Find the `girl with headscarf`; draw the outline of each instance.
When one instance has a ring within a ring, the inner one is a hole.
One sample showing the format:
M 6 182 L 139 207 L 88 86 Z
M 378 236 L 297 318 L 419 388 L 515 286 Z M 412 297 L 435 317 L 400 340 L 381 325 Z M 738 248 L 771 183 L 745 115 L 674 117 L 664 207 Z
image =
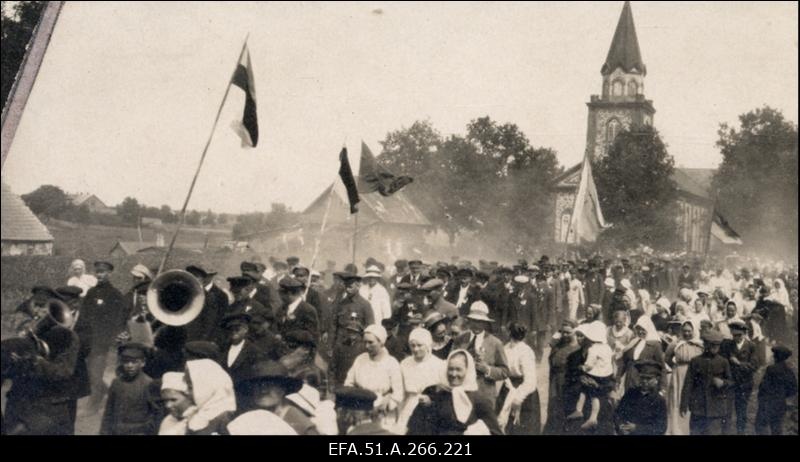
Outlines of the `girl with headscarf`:
M 681 394 L 689 363 L 693 359 L 703 353 L 703 343 L 696 335 L 696 330 L 690 321 L 685 321 L 681 326 L 681 336 L 679 340 L 669 345 L 665 354 L 666 364 L 671 367 L 672 371 L 670 375 L 667 390 L 667 400 L 668 418 L 667 435 L 690 435 L 690 415 L 681 416 L 680 410 Z
M 408 421 L 419 401 L 420 394 L 427 388 L 438 383 L 446 366 L 445 361 L 433 355 L 431 349 L 433 340 L 430 332 L 426 329 L 418 327 L 410 332 L 408 342 L 412 355 L 403 359 L 400 363 L 405 394 L 405 398 L 400 409 L 397 427 L 395 433 L 405 434 Z
M 790 299 L 789 293 L 786 288 L 783 280 L 779 278 L 776 278 L 773 283 L 773 289 L 771 294 L 767 298 L 783 305 L 786 312 L 787 321 L 791 319 L 793 315 L 793 306 Z
M 626 393 L 629 389 L 638 386 L 638 374 L 637 370 L 634 366 L 637 361 L 651 360 L 657 362 L 662 365 L 662 376 L 659 385 L 660 387 L 664 385 L 665 372 L 663 367 L 664 363 L 664 356 L 661 344 L 661 339 L 652 321 L 649 317 L 640 317 L 637 321 L 633 329 L 636 336 L 629 349 L 623 353 L 622 360 L 622 369 L 617 373 L 617 377 L 622 381 L 624 375 L 624 385 Z
M 345 379 L 344 385 L 362 388 L 374 392 L 378 396 L 374 408 L 376 412 L 384 416 L 383 423 L 386 428 L 396 425 L 398 407 L 404 400 L 403 376 L 398 361 L 390 355 L 384 345 L 387 337 L 385 329 L 381 325 L 373 324 L 364 329 L 363 339 L 366 352 L 361 354 L 356 358 Z
M 86 266 L 84 261 L 80 259 L 76 259 L 71 263 L 69 273 L 70 277 L 67 282 L 67 286 L 75 286 L 82 289 L 81 297 L 85 296 L 86 292 L 91 288 L 97 286 L 97 280 L 93 275 L 86 273 Z
M 540 402 L 537 387 L 537 380 L 536 357 L 532 348 L 524 342 L 528 331 L 526 326 L 516 322 L 509 325 L 510 340 L 504 347 L 509 369 L 509 376 L 504 382 L 504 390 L 500 393 L 498 402 L 503 404 L 498 420 L 505 433 L 511 435 L 539 435 L 541 430 Z
M 408 421 L 408 435 L 472 435 L 483 434 L 502 435 L 494 410 L 494 405 L 490 400 L 478 391 L 477 375 L 473 358 L 467 350 L 459 349 L 450 353 L 438 385 L 431 386 L 425 389 L 418 405 Z
M 225 429 L 236 410 L 236 403 L 232 380 L 219 364 L 209 359 L 187 361 L 185 373 L 175 372 L 164 373 L 161 390 L 162 399 L 169 414 L 162 422 L 159 429 L 159 435 L 195 435 L 226 434 Z

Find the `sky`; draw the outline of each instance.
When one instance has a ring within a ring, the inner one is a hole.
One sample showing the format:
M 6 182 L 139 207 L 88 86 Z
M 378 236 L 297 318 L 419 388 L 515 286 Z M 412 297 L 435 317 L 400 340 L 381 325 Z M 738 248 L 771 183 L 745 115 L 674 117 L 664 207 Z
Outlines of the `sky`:
M 230 90 L 189 208 L 234 213 L 269 210 L 271 202 L 281 202 L 301 211 L 337 177 L 339 149 L 345 144 L 356 172 L 361 139 L 377 154 L 387 133 L 427 119 L 444 135 L 463 134 L 470 120 L 487 115 L 499 122 L 517 124 L 534 146 L 555 148 L 560 164 L 568 167 L 580 161 L 586 144 L 587 100 L 601 91 L 601 70 L 624 2 L 468 3 L 366 3 L 144 2 L 140 3 L 66 2 L 1 175 L 18 195 L 52 183 L 69 192 L 92 192 L 110 206 L 131 195 L 147 205 L 181 207 L 246 35 L 254 70 L 261 138 L 256 149 L 243 149 L 231 125 L 242 113 L 244 94 L 235 87 Z M 740 114 L 768 104 L 798 122 L 798 8 L 795 2 L 631 2 L 642 56 L 647 68 L 645 95 L 656 107 L 654 122 L 679 167 L 715 168 L 722 159 L 715 144 L 719 122 L 736 123 Z

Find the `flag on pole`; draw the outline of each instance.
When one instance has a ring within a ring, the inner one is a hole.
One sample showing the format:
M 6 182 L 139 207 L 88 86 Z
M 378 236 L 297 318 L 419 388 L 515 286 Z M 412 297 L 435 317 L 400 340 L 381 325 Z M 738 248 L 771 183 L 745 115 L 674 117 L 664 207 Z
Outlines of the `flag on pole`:
M 347 191 L 351 214 L 357 213 L 358 209 L 357 205 L 360 200 L 358 190 L 355 179 L 353 175 L 351 167 L 349 163 L 346 147 L 343 147 L 340 153 L 340 165 L 339 174 Z
M 231 83 L 244 91 L 246 97 L 243 115 L 241 121 L 235 121 L 233 127 L 242 140 L 242 147 L 255 147 L 258 142 L 258 124 L 256 106 L 256 100 L 254 79 L 252 66 L 247 46 L 245 45 L 235 71 L 234 72 Z
M 359 191 L 366 193 L 378 192 L 383 196 L 389 196 L 398 191 L 408 184 L 414 181 L 410 176 L 397 176 L 390 172 L 379 164 L 366 144 L 362 140 L 361 153 L 361 158 L 358 182 Z
M 567 237 L 566 242 L 571 243 L 578 243 L 582 241 L 594 242 L 602 230 L 609 227 L 604 220 L 592 173 L 589 157 L 585 155 L 582 167 L 578 191 L 576 195 Z

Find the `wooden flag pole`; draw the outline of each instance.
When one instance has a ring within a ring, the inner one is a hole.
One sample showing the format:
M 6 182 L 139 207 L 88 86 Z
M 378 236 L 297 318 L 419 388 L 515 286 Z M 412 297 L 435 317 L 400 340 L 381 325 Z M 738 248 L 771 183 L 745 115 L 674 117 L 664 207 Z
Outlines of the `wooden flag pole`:
M 352 264 L 355 265 L 356 259 L 357 240 L 358 226 L 358 213 L 356 213 L 354 219 L 353 241 L 352 256 Z
M 321 242 L 322 236 L 325 230 L 327 221 L 331 207 L 334 191 L 335 183 L 331 185 L 326 210 L 323 216 L 319 233 L 316 239 L 315 244 L 314 252 L 311 259 L 310 270 L 312 270 L 315 266 Z M 304 294 L 304 300 L 307 295 L 310 288 L 310 282 L 311 276 L 309 273 L 309 282 L 306 286 Z
M 158 275 L 162 272 L 172 251 L 178 235 L 185 221 L 186 210 L 198 178 L 205 159 L 223 108 L 225 102 L 228 96 L 232 81 L 232 77 L 229 81 L 221 101 L 209 135 L 193 178 L 187 195 L 182 207 L 178 224 L 174 232 L 167 250 L 158 268 Z M 239 55 L 236 62 L 237 67 L 245 51 L 249 34 L 246 37 Z

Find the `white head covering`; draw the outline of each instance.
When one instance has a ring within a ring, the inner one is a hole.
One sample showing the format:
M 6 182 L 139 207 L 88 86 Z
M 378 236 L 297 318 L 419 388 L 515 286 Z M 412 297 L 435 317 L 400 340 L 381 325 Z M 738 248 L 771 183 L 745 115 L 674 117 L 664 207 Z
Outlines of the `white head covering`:
M 605 287 L 610 288 L 614 288 L 615 286 L 615 282 L 613 278 L 609 277 L 605 279 L 604 282 Z
M 624 279 L 621 279 L 620 284 L 623 288 L 627 289 L 631 289 L 632 287 L 630 280 L 626 278 L 622 278 Z
M 285 421 L 275 414 L 267 410 L 259 409 L 241 415 L 229 423 L 227 427 L 228 432 L 232 435 L 297 435 L 297 432 Z
M 650 317 L 644 316 L 640 316 L 635 325 L 644 329 L 647 334 L 645 340 L 648 341 L 660 341 L 660 337 Z
M 694 294 L 691 289 L 686 288 L 682 288 L 679 292 L 679 298 L 685 302 L 690 302 L 694 296 Z
M 77 260 L 73 260 L 70 266 L 71 270 L 79 268 L 85 271 L 86 267 L 85 263 L 84 261 L 80 259 L 75 259 Z
M 589 340 L 596 343 L 607 343 L 607 328 L 601 321 L 597 320 L 587 324 L 581 324 L 575 329 L 581 333 Z
M 236 411 L 236 403 L 233 385 L 231 378 L 218 363 L 209 359 L 190 360 L 186 364 L 186 374 L 192 386 L 192 393 L 197 412 L 190 417 L 188 428 L 192 430 L 199 430 L 205 428 L 211 420 L 228 411 Z
M 373 325 L 367 326 L 364 330 L 364 334 L 368 334 L 368 333 L 373 335 L 377 338 L 381 345 L 385 344 L 387 337 L 387 333 L 385 329 L 381 326 L 376 324 L 371 324 Z
M 465 377 L 462 385 L 456 387 L 452 387 L 447 376 L 447 367 L 444 368 L 441 382 L 441 386 L 452 393 L 453 405 L 454 411 L 457 418 L 461 423 L 466 423 L 472 411 L 472 402 L 465 392 L 478 390 L 477 375 L 473 358 L 467 350 L 460 349 L 451 352 L 448 356 L 447 363 L 456 355 L 463 354 L 466 358 L 467 364 Z
M 134 276 L 145 278 L 152 280 L 153 276 L 152 272 L 145 266 L 141 264 L 136 264 L 132 269 L 130 273 Z
M 180 372 L 166 372 L 162 377 L 162 381 L 161 390 L 173 390 L 178 391 L 184 393 L 188 393 L 188 385 L 185 380 L 184 373 Z

